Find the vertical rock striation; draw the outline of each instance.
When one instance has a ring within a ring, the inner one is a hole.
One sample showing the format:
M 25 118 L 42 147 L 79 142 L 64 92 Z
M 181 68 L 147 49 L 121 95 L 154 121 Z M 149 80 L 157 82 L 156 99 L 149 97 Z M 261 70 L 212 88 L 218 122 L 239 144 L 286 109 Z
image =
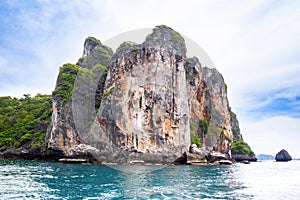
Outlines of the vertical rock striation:
M 95 66 L 107 67 L 107 74 L 102 72 L 96 81 L 91 81 L 85 85 L 96 85 L 95 90 L 84 89 L 72 88 L 71 93 L 80 96 L 79 100 L 74 97 L 62 105 L 62 98 L 54 92 L 53 97 L 53 109 L 52 124 L 48 131 L 48 141 L 49 148 L 60 150 L 66 155 L 76 155 L 80 152 L 87 152 L 94 148 L 93 154 L 100 162 L 118 162 L 122 163 L 140 160 L 144 162 L 172 163 L 190 148 L 191 143 L 195 143 L 200 147 L 213 151 L 220 152 L 231 156 L 230 152 L 233 139 L 240 136 L 233 134 L 232 126 L 239 122 L 233 120 L 227 97 L 226 85 L 221 74 L 215 69 L 203 67 L 197 58 L 186 58 L 187 51 L 184 40 L 179 33 L 168 27 L 162 25 L 154 28 L 152 34 L 148 35 L 144 43 L 140 44 L 135 44 L 131 42 L 123 42 L 113 55 L 111 49 L 102 45 L 100 41 L 90 37 L 85 41 L 83 57 L 77 62 L 78 71 L 91 70 L 91 76 L 96 73 Z M 94 110 L 83 106 L 91 107 L 90 103 L 84 103 L 85 99 L 94 98 L 96 112 L 88 114 Z M 74 112 L 90 116 L 78 118 L 77 114 L 72 116 Z M 60 87 L 59 78 L 56 87 Z M 78 100 L 82 104 L 73 104 Z M 81 124 L 80 128 L 76 127 L 77 123 Z
M 223 153 L 230 154 L 231 142 L 233 138 L 231 125 L 230 110 L 227 96 L 226 85 L 221 74 L 215 69 L 211 69 L 206 67 L 202 67 L 197 58 L 192 58 L 187 60 L 186 65 L 186 70 L 188 83 L 188 91 L 190 110 L 190 126 L 192 139 L 199 138 L 198 145 L 209 150 L 212 150 Z
M 113 57 L 111 64 L 109 73 L 106 81 L 105 92 L 110 94 L 102 100 L 101 106 L 97 116 L 98 127 L 93 132 L 100 135 L 100 141 L 97 148 L 105 152 L 114 152 L 118 149 L 122 149 L 126 152 L 140 152 L 148 155 L 147 157 L 159 162 L 171 162 L 182 155 L 184 151 L 188 150 L 190 143 L 189 126 L 189 111 L 184 64 L 186 49 L 183 38 L 172 29 L 165 27 L 162 28 L 156 27 L 151 35 L 149 35 L 144 43 L 140 45 L 121 45 L 122 46 Z M 125 159 L 132 159 L 129 155 Z M 142 159 L 147 159 L 144 155 Z

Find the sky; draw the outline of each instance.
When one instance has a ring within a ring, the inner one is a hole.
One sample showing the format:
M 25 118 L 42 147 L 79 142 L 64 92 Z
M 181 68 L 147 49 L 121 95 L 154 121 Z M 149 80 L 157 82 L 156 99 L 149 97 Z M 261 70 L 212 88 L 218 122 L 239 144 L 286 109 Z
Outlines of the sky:
M 194 1 L 158 0 L 148 1 L 126 0 L 119 1 L 111 0 L 107 1 L 95 0 L 2 0 L 0 6 L 0 96 L 9 96 L 20 97 L 24 94 L 36 95 L 38 93 L 49 94 L 53 91 L 59 68 L 65 63 L 75 63 L 82 56 L 84 39 L 91 35 L 104 42 L 119 34 L 137 29 L 153 28 L 157 25 L 164 24 L 193 40 L 202 47 L 222 74 L 228 87 L 228 98 L 233 111 L 237 114 L 243 138 L 249 144 L 256 154 L 262 153 L 274 155 L 284 147 L 294 158 L 300 158 L 300 1 L 274 1 L 268 0 L 234 1 Z

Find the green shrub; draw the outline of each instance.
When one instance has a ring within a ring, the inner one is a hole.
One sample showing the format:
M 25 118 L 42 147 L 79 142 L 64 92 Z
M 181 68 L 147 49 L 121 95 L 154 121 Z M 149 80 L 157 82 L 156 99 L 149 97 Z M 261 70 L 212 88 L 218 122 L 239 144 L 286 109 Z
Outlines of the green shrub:
M 232 154 L 248 155 L 255 155 L 253 151 L 252 151 L 247 143 L 242 141 L 237 141 L 233 140 L 232 147 L 231 152 L 232 150 Z
M 31 141 L 32 137 L 31 134 L 27 133 L 21 137 L 19 141 L 20 141 L 21 144 L 27 143 L 27 142 Z
M 46 139 L 45 141 L 46 131 L 44 130 L 40 130 L 42 131 L 39 131 L 35 133 L 34 134 L 34 141 L 33 146 L 34 148 L 41 147 L 46 147 Z
M 208 131 L 208 126 L 209 124 L 207 119 L 203 119 L 199 121 L 199 127 L 201 131 L 204 135 L 206 135 Z
M 190 132 L 191 140 L 191 144 L 196 144 L 199 148 L 201 145 L 201 140 L 198 134 L 197 133 L 197 127 L 195 123 L 191 122 L 190 123 Z
M 201 139 L 200 138 L 196 136 L 197 137 L 193 137 L 192 140 L 192 144 L 196 144 L 198 146 L 196 147 L 201 147 Z
M 75 81 L 79 70 L 79 66 L 73 64 L 67 63 L 68 64 L 64 64 L 60 69 L 57 81 L 55 90 L 53 91 L 53 95 L 57 96 L 62 98 L 62 103 L 65 104 L 71 100 L 72 92 Z
M 85 62 L 87 58 L 88 57 L 81 57 L 78 61 L 79 64 Z
M 91 45 L 94 46 L 101 45 L 101 41 L 93 37 L 88 37 L 85 42 L 87 42 Z
M 2 150 L 4 146 L 4 150 L 5 149 L 9 147 L 12 147 L 14 143 L 14 139 L 10 137 L 6 137 L 8 138 L 0 138 L 0 147 Z

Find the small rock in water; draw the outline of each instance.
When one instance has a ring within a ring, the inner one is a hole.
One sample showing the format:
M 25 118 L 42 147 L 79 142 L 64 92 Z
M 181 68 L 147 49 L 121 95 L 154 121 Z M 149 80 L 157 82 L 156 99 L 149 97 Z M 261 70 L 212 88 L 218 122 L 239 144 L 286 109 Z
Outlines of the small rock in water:
M 228 160 L 222 160 L 218 161 L 219 164 L 224 165 L 232 165 L 233 164 L 232 161 Z
M 292 160 L 292 158 L 286 150 L 282 149 L 281 151 L 276 154 L 275 160 L 278 161 L 284 162 Z
M 249 164 L 251 163 L 247 160 L 242 161 L 241 163 L 245 164 Z

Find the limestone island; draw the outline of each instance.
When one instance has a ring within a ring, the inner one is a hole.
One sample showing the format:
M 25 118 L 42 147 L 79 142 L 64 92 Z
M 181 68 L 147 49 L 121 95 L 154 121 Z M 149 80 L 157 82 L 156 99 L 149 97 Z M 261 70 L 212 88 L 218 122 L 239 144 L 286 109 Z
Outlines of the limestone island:
M 231 164 L 236 161 L 256 161 L 255 154 L 243 139 L 241 134 L 237 117 L 230 108 L 227 96 L 227 87 L 222 76 L 217 69 L 203 66 L 198 58 L 194 57 L 190 58 L 186 56 L 187 50 L 184 38 L 179 33 L 164 25 L 155 27 L 142 44 L 123 42 L 115 52 L 109 47 L 104 45 L 97 39 L 89 36 L 84 43 L 83 55 L 76 64 L 67 63 L 60 67 L 56 85 L 51 97 L 40 95 L 34 97 L 26 96 L 20 99 L 5 97 L 0 98 L 1 109 L 7 112 L 1 112 L 0 149 L 2 158 L 11 159 L 21 158 L 26 159 L 38 159 L 68 162 L 92 162 L 104 164 L 108 163 L 131 164 L 190 164 L 194 165 L 221 164 Z M 32 118 L 19 123 L 20 118 L 32 113 Z M 14 109 L 14 115 L 8 117 L 9 109 Z M 22 110 L 25 114 L 18 115 Z

